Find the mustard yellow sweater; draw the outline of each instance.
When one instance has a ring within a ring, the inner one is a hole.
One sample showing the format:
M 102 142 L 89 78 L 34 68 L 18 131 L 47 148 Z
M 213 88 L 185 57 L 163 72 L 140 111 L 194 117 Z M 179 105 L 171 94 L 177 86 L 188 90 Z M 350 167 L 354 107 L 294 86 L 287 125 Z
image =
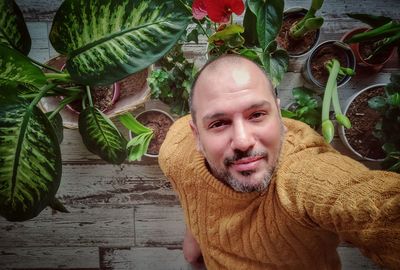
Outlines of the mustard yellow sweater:
M 160 152 L 159 163 L 163 171 L 177 192 L 184 212 L 186 224 L 200 245 L 207 269 L 246 269 L 340 269 L 340 262 L 336 249 L 340 240 L 348 241 L 361 249 L 364 254 L 376 262 L 389 268 L 400 269 L 400 175 L 393 173 L 369 170 L 361 164 L 339 153 L 323 141 L 322 137 L 301 122 L 285 119 L 286 133 L 278 170 L 275 174 L 267 191 L 260 193 L 242 193 L 236 192 L 213 177 L 206 168 L 204 157 L 195 150 L 195 142 L 188 124 L 189 116 L 178 120 L 170 130 Z

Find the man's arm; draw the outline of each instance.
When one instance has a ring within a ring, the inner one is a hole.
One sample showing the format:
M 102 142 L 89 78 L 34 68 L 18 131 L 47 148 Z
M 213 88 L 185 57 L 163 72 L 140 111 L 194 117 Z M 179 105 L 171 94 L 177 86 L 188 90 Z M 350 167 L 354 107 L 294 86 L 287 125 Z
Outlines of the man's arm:
M 186 232 L 184 237 L 183 246 L 183 251 L 185 259 L 193 266 L 196 268 L 200 268 L 204 267 L 204 264 L 201 251 L 199 245 L 194 237 L 188 228 L 186 228 Z
M 378 263 L 389 268 L 394 268 L 400 266 L 400 175 L 395 173 L 369 170 L 359 163 L 347 157 L 334 153 L 324 153 L 307 159 L 298 159 L 289 163 L 283 167 L 282 179 L 286 179 L 278 183 L 281 200 L 290 213 L 301 222 L 336 233 L 343 240 L 349 242 L 361 249 L 363 253 Z

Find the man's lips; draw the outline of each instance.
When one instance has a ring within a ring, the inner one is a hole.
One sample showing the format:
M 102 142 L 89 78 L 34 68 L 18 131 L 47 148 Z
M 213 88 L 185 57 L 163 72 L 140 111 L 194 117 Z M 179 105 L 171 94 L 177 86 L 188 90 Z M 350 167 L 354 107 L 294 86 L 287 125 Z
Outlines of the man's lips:
M 261 161 L 264 157 L 262 156 L 251 156 L 253 157 L 248 157 L 237 160 L 233 162 L 232 162 L 231 166 L 237 171 L 241 172 L 242 171 L 249 171 L 257 169 L 258 166 Z

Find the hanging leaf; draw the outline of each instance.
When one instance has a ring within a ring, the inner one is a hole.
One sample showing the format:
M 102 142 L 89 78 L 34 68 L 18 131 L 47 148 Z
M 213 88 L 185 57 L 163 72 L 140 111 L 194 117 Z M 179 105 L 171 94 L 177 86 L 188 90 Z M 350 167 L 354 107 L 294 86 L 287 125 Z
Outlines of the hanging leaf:
M 29 55 L 28 54 L 31 48 L 31 39 L 24 20 L 22 13 L 19 8 L 13 0 L 0 0 L 0 43 L 12 48 L 14 48 L 18 50 L 25 55 Z
M 265 51 L 267 51 L 261 56 L 263 66 L 266 71 L 270 76 L 272 83 L 274 87 L 277 87 L 283 78 L 284 75 L 287 70 L 289 61 L 289 57 L 286 51 L 281 49 L 271 52 L 273 53 L 268 53 L 268 46 Z
M 27 220 L 36 216 L 46 207 L 53 198 L 59 187 L 61 176 L 61 156 L 60 149 L 55 132 L 47 118 L 37 107 L 30 108 L 27 102 L 8 99 L 0 99 L 0 214 L 8 220 L 13 221 L 22 221 Z
M 82 137 L 84 143 L 88 150 L 97 155 L 107 162 L 114 164 L 121 164 L 125 159 L 127 157 L 126 148 L 127 141 L 120 133 L 116 127 L 109 118 L 96 108 L 89 106 L 80 113 L 79 118 L 79 131 Z
M 0 43 L 0 85 L 24 85 L 29 87 L 38 88 L 46 83 L 46 78 L 41 70 L 36 66 L 30 62 L 29 58 L 28 58 L 19 52 L 4 45 Z M 15 88 L 20 90 L 22 88 Z
M 50 34 L 50 39 L 53 46 L 59 53 L 68 55 L 66 68 L 74 80 L 86 85 L 100 85 L 110 84 L 131 74 L 140 71 L 156 61 L 169 51 L 178 40 L 190 21 L 191 15 L 180 1 L 163 0 L 67 0 L 62 3 L 55 16 Z
M 265 49 L 269 43 L 275 39 L 279 32 L 282 24 L 283 16 L 284 0 L 276 0 L 262 1 L 260 0 L 256 2 L 263 2 L 257 4 L 262 6 L 257 8 L 257 32 L 259 43 L 262 49 Z

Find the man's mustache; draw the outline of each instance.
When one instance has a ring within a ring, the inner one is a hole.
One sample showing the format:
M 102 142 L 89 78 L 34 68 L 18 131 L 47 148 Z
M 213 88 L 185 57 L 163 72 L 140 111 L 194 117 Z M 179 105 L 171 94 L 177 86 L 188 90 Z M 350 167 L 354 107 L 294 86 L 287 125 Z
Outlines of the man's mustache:
M 225 166 L 229 166 L 233 164 L 237 161 L 244 158 L 255 157 L 261 157 L 265 158 L 269 155 L 265 152 L 255 151 L 245 151 L 235 150 L 234 155 L 225 159 L 224 160 L 224 164 Z

